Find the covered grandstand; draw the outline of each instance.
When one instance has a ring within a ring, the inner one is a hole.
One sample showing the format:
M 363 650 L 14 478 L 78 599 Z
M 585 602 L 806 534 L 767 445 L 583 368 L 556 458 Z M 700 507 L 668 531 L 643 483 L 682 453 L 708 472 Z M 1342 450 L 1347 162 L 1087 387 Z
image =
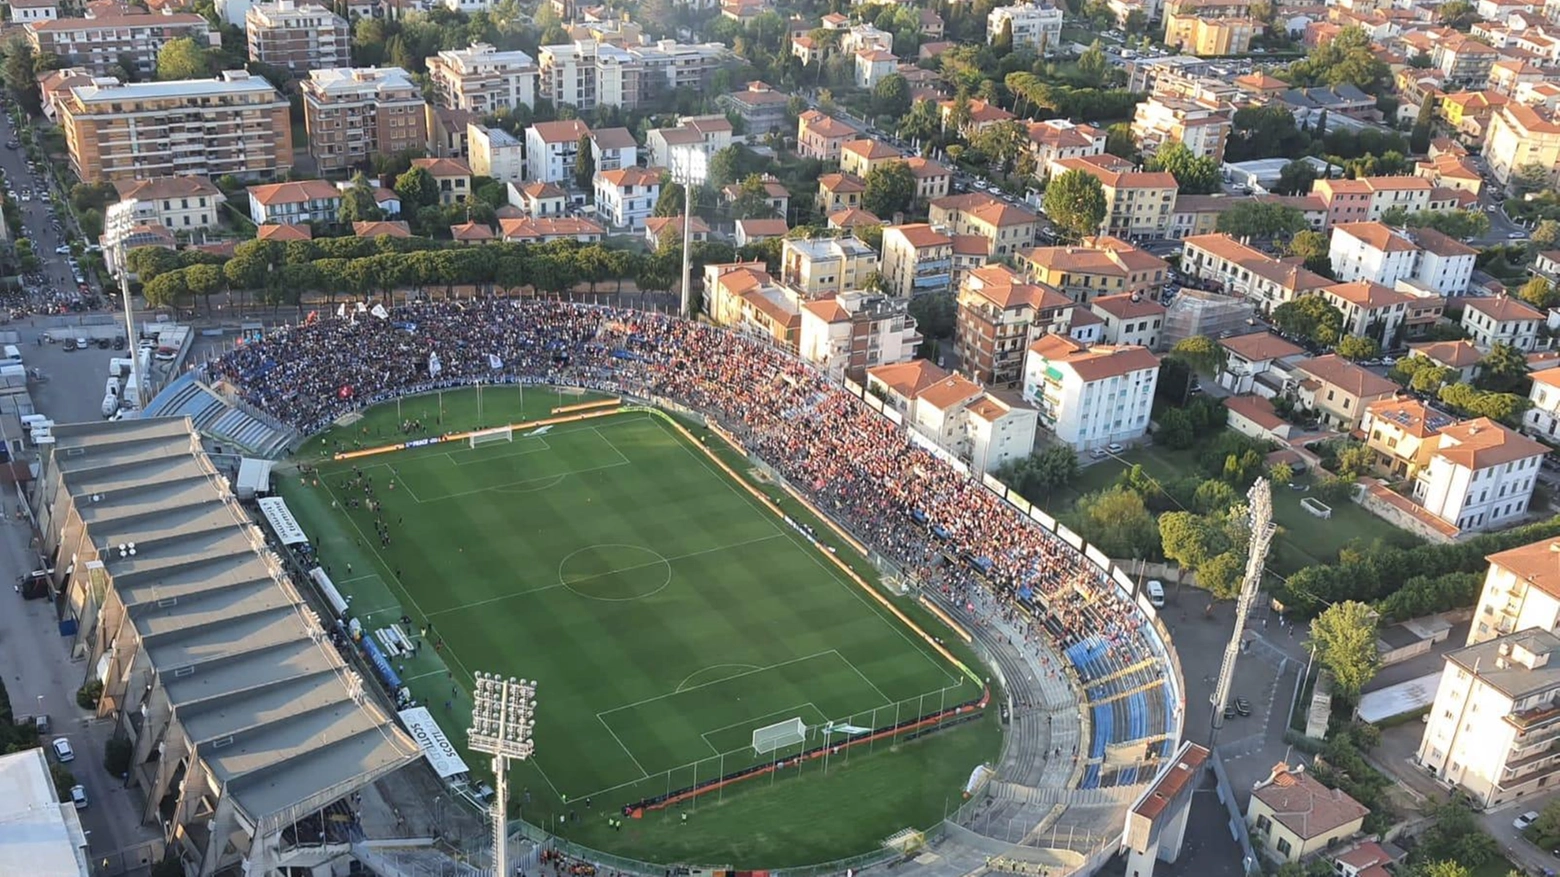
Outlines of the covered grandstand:
M 56 426 L 34 499 L 35 514 L 68 621 L 76 624 L 74 648 L 105 686 L 98 714 L 113 719 L 135 747 L 129 779 L 145 822 L 164 826 L 169 849 L 182 857 L 190 874 L 271 873 L 284 866 L 313 867 L 347 854 L 351 843 L 299 845 L 295 824 L 342 805 L 343 798 L 418 759 L 418 746 L 371 697 L 349 667 L 210 461 L 189 417 Z

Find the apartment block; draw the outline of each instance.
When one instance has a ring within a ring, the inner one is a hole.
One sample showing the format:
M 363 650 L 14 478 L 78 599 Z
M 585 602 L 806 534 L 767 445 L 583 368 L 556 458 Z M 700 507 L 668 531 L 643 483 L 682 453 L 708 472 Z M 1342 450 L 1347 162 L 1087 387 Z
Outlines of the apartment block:
M 1414 281 L 1442 295 L 1461 295 L 1470 285 L 1477 253 L 1473 248 L 1431 229 L 1414 229 L 1394 230 L 1377 221 L 1334 225 L 1329 245 L 1329 256 L 1336 276 L 1343 282 L 1365 281 L 1394 287 L 1402 280 Z
M 1197 157 L 1211 159 L 1222 165 L 1226 140 L 1232 127 L 1233 109 L 1229 104 L 1209 103 L 1188 98 L 1154 95 L 1137 106 L 1131 126 L 1133 139 L 1145 154 L 1151 154 L 1167 144 L 1182 143 Z
M 435 90 L 446 105 L 484 115 L 495 113 L 499 110 L 535 106 L 540 68 L 531 56 L 519 50 L 500 51 L 488 44 L 476 43 L 463 50 L 444 50 L 427 60 L 429 76 Z
M 310 151 L 321 174 L 339 173 L 366 163 L 376 153 L 385 155 L 426 148 L 426 106 L 422 94 L 405 71 L 397 67 L 380 68 L 337 68 L 310 71 L 309 79 L 301 83 Z
M 1556 170 L 1560 165 L 1560 128 L 1551 112 L 1538 108 L 1512 103 L 1495 111 L 1491 118 L 1483 152 L 1491 175 L 1501 186 L 1510 187 L 1520 171 L 1530 166 L 1541 168 L 1548 183 L 1554 184 Z
M 1028 346 L 1024 362 L 1024 399 L 1039 408 L 1040 421 L 1061 440 L 1080 452 L 1137 440 L 1146 434 L 1160 365 L 1158 357 L 1142 346 L 1088 345 L 1057 333 L 1043 336 Z
M 28 22 L 52 20 L 59 18 L 59 0 L 8 0 L 7 5 L 10 11 L 12 21 L 19 24 L 23 24 Z
M 777 284 L 761 263 L 737 263 L 705 265 L 705 311 L 713 323 L 771 339 L 775 343 L 792 350 L 797 349 L 802 321 L 800 309 L 801 301 L 796 291 Z
M 83 183 L 193 175 L 215 178 L 227 174 L 247 179 L 283 174 L 292 167 L 292 145 L 288 103 L 267 80 L 243 71 L 228 71 L 213 79 L 124 84 L 111 77 L 99 78 L 90 85 L 72 88 L 57 106 L 73 169 Z
M 1015 386 L 1024 378 L 1024 354 L 1031 343 L 1059 326 L 1062 314 L 1075 304 L 1059 291 L 1037 284 L 1026 283 L 1020 275 L 1000 263 L 968 271 L 959 289 L 956 325 L 956 344 L 961 364 L 971 376 L 989 386 Z
M 1542 459 L 1547 452 L 1547 447 L 1487 418 L 1478 418 L 1441 429 L 1439 444 L 1428 466 L 1418 472 L 1413 483 L 1413 499 L 1431 514 L 1462 532 L 1498 530 L 1513 526 L 1526 517 Z
M 138 77 L 149 79 L 156 73 L 156 56 L 161 47 L 172 40 L 188 37 L 203 45 L 218 45 L 220 37 L 212 32 L 205 18 L 192 12 L 166 14 L 113 14 L 84 18 L 68 18 L 27 22 L 24 27 L 27 39 L 36 56 L 55 55 L 66 66 L 86 68 L 96 75 L 106 75 L 111 66 L 127 63 Z
M 946 227 L 951 234 L 980 236 L 988 242 L 988 255 L 997 256 L 1015 254 L 1033 245 L 1039 228 L 1039 220 L 1036 214 L 1024 208 L 1009 204 L 985 193 L 974 192 L 935 199 L 930 202 L 929 220 L 933 225 Z
M 1470 646 L 1516 632 L 1535 628 L 1553 632 L 1560 631 L 1560 565 L 1555 562 L 1560 553 L 1560 540 L 1547 539 L 1488 555 L 1489 564 L 1482 591 L 1475 605 L 1475 615 L 1465 644 Z
M 1164 8 L 1164 44 L 1172 48 L 1180 48 L 1199 56 L 1243 53 L 1248 50 L 1251 37 L 1261 32 L 1262 25 L 1251 18 L 1251 0 L 1170 0 Z
M 1080 304 L 1089 304 L 1099 297 L 1127 294 L 1146 295 L 1151 298 L 1165 285 L 1169 263 L 1124 241 L 1110 237 L 1086 239 L 1084 246 L 1037 247 L 1020 253 L 1016 258 L 1027 279 L 1058 290 Z
M 1465 300 L 1461 325 L 1475 346 L 1486 353 L 1496 344 L 1507 344 L 1525 353 L 1537 349 L 1539 328 L 1546 320 L 1543 313 L 1521 301 L 1504 295 L 1492 297 L 1470 297 Z
M 1366 409 L 1373 403 L 1393 396 L 1398 389 L 1396 384 L 1356 364 L 1335 355 L 1330 354 L 1298 362 L 1293 368 L 1299 378 L 1297 398 L 1304 407 L 1314 410 L 1325 423 L 1344 431 L 1351 431 L 1362 422 Z
M 1282 260 L 1243 244 L 1226 234 L 1218 233 L 1185 237 L 1180 267 L 1182 273 L 1211 285 L 1214 291 L 1246 299 L 1262 312 L 1267 313 L 1279 305 L 1331 285 L 1334 281 L 1310 271 L 1293 260 Z
M 697 90 L 707 87 L 712 76 L 729 55 L 729 49 L 720 43 L 683 44 L 670 40 L 626 48 L 611 43 L 591 39 L 539 47 L 538 94 L 558 105 L 568 104 L 581 110 L 594 109 L 597 105 L 633 108 L 671 89 L 686 88 Z
M 1560 368 L 1554 367 L 1532 372 L 1529 399 L 1532 404 L 1523 417 L 1523 428 L 1527 434 L 1541 437 L 1553 442 L 1560 442 Z
M 1033 450 L 1038 419 L 1034 409 L 1001 399 L 962 374 L 948 372 L 926 360 L 877 367 L 867 373 L 867 388 L 884 399 L 885 405 L 899 413 L 907 426 L 977 472 L 991 472 L 1009 460 L 1027 457 Z
M 524 179 L 525 160 L 523 142 L 502 128 L 484 126 L 474 122 L 467 124 L 467 153 L 472 174 L 490 177 L 500 182 L 518 182 Z
M 908 315 L 905 301 L 860 291 L 854 291 L 807 302 L 800 306 L 799 352 L 802 358 L 817 365 L 835 378 L 848 377 L 860 382 L 869 369 L 910 361 L 923 340 L 914 318 Z
M 526 162 L 527 178 L 532 181 L 560 183 L 571 181 L 578 156 L 580 139 L 590 133 L 588 126 L 581 120 L 571 119 L 539 123 L 533 125 L 526 130 Z
M 1062 119 L 1052 119 L 1047 121 L 1028 123 L 1027 128 L 1030 142 L 1029 147 L 1041 176 L 1048 176 L 1053 162 L 1063 159 L 1096 156 L 1105 152 L 1106 133 L 1103 129 Z
M 596 207 L 600 218 L 615 228 L 625 228 L 636 232 L 641 231 L 653 211 L 654 205 L 660 194 L 662 169 L 629 167 L 596 173 L 593 181 Z
M 1419 176 L 1376 176 L 1354 179 L 1324 179 L 1313 182 L 1312 195 L 1319 197 L 1326 207 L 1328 224 L 1379 221 L 1387 210 L 1400 209 L 1409 214 L 1431 209 L 1432 197 L 1436 187 L 1432 180 Z
M 953 238 L 938 228 L 927 224 L 894 225 L 884 229 L 882 239 L 883 261 L 883 274 L 890 291 L 903 299 L 919 294 L 949 291 L 952 279 Z
M 853 236 L 839 238 L 787 239 L 784 243 L 781 256 L 781 281 L 811 299 L 830 293 L 841 293 L 865 288 L 868 277 L 879 269 L 877 252 Z
M 1012 44 L 1016 48 L 1029 48 L 1037 54 L 1043 55 L 1061 45 L 1061 32 L 1063 24 L 1063 12 L 1059 7 L 1046 3 L 1024 3 L 992 9 L 987 18 L 987 44 L 994 43 L 1005 27 L 1011 27 Z
M 1165 171 L 1151 172 L 1134 170 L 1131 164 L 1112 155 L 1102 154 L 1083 158 L 1068 158 L 1055 161 L 1051 166 L 1052 175 L 1078 169 L 1095 177 L 1101 182 L 1107 202 L 1107 213 L 1101 228 L 1102 233 L 1119 237 L 1168 237 L 1172 225 L 1178 185 L 1172 175 Z
M 311 3 L 298 3 L 293 0 L 277 0 L 251 6 L 245 17 L 249 59 L 302 74 L 315 69 L 344 67 L 350 64 L 350 25 L 345 19 L 322 6 Z

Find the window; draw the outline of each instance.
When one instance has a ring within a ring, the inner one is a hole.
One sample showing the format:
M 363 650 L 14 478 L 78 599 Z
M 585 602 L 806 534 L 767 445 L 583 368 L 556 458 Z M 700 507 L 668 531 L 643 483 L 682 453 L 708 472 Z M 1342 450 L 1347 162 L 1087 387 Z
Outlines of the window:
M 1281 838 L 1276 845 L 1277 851 L 1286 858 L 1291 854 L 1292 847 L 1286 838 Z

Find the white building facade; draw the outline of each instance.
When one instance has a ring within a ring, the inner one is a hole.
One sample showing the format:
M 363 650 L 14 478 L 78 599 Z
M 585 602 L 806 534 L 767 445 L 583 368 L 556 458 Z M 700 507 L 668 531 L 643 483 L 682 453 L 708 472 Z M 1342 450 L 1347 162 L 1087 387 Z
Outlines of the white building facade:
M 1025 356 L 1023 390 L 1024 399 L 1038 408 L 1041 423 L 1076 450 L 1083 451 L 1138 440 L 1147 432 L 1159 368 L 1159 359 L 1144 347 L 1089 346 L 1060 335 L 1047 335 L 1030 345 Z

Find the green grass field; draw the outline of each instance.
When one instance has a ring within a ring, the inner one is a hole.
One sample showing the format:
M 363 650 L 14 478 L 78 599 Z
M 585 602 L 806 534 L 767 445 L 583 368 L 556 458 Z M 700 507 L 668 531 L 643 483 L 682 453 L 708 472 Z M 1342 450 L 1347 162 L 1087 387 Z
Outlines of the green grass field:
M 750 781 L 686 805 L 694 818 L 684 825 L 679 811 L 658 811 L 611 832 L 604 819 L 623 805 L 760 762 L 750 746 L 753 728 L 799 716 L 811 728 L 831 720 L 876 727 L 979 696 L 979 688 L 658 418 L 647 413 L 626 413 L 474 448 L 459 442 L 320 466 L 319 485 L 284 479 L 284 494 L 367 628 L 410 614 L 445 644 L 408 661 L 401 675 L 460 744 L 468 721 L 470 672 L 487 671 L 538 679 L 537 755 L 511 779 L 525 818 L 588 845 L 655 861 L 780 867 L 863 853 L 900 828 L 929 826 L 958 803 L 959 787 L 975 765 L 995 754 L 999 731 L 990 717 L 907 743 L 881 742 L 832 761 Z M 419 418 L 432 429 L 535 419 L 582 397 L 490 387 L 477 416 L 474 392 L 448 393 L 384 406 L 306 448 L 305 453 L 392 441 L 400 418 Z M 354 464 L 373 484 L 392 543 L 381 547 L 370 510 L 352 509 Z

